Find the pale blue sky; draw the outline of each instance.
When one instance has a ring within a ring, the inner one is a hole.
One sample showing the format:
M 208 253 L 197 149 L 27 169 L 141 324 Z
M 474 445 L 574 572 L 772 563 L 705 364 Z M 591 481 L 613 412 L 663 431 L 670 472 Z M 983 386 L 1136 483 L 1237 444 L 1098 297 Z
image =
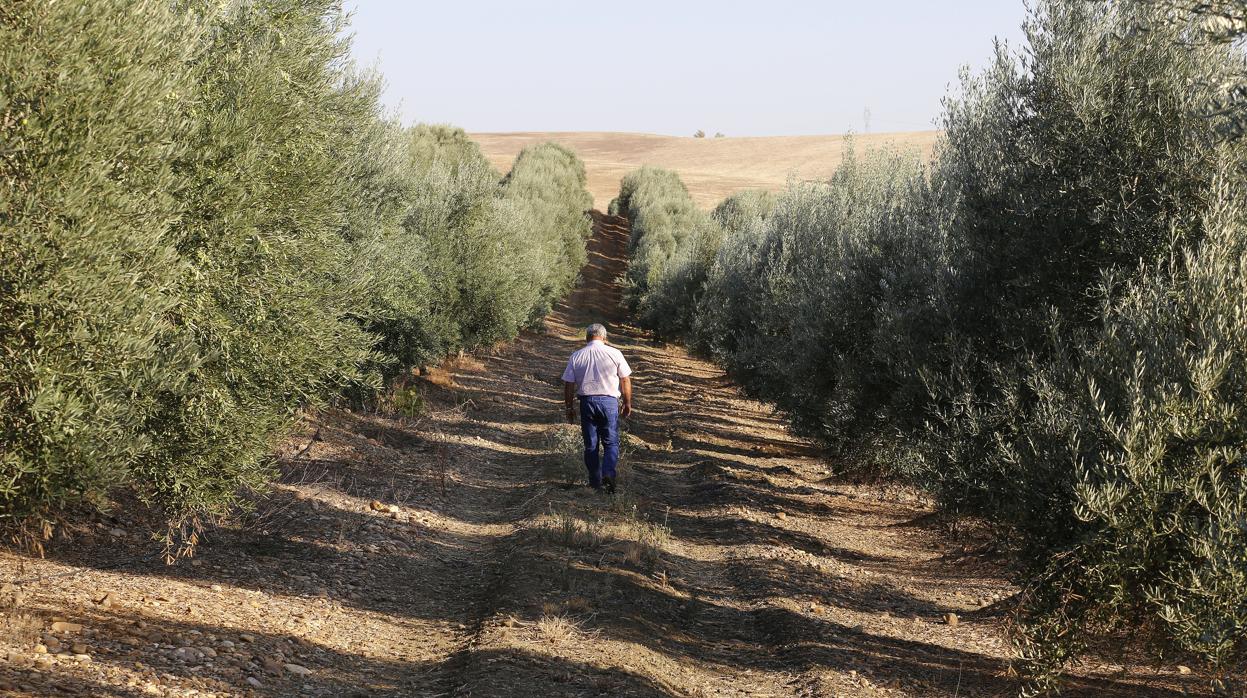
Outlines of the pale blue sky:
M 822 134 L 863 131 L 863 109 L 871 109 L 873 132 L 927 129 L 940 112 L 940 101 L 963 65 L 983 66 L 990 57 L 995 36 L 1017 44 L 1025 11 L 1022 0 L 762 1 L 708 0 L 618 0 L 611 2 L 556 0 L 347 0 L 354 12 L 355 52 L 359 62 L 379 67 L 387 82 L 386 103 L 400 110 L 404 122 L 452 123 L 471 131 L 627 131 L 687 135 L 698 129 L 732 136 Z

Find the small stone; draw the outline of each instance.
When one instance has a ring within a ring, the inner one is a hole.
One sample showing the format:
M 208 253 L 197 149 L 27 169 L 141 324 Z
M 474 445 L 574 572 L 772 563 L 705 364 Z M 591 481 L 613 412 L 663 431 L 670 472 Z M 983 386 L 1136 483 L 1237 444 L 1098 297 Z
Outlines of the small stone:
M 776 518 L 780 520 L 786 520 L 787 516 L 786 512 L 780 511 L 776 514 Z
M 74 659 L 79 662 L 91 662 L 92 660 L 91 656 L 87 654 L 83 653 L 78 653 L 73 655 Z
M 392 514 L 398 514 L 401 510 L 399 506 L 395 505 L 390 505 L 387 507 L 387 511 Z
M 948 613 L 944 615 L 944 620 L 947 625 L 952 626 L 957 626 L 960 619 L 956 613 Z
M 305 676 L 311 673 L 311 670 L 301 665 L 290 663 L 285 664 L 285 669 L 289 672 L 301 676 Z
M 71 650 L 75 655 L 88 654 L 88 647 L 83 643 L 79 642 L 77 643 L 72 643 Z
M 383 503 L 378 500 L 373 500 L 370 504 L 370 508 L 375 511 L 381 512 L 382 511 L 387 511 L 387 507 Z
M 251 643 L 256 641 L 256 636 L 247 633 L 243 633 L 239 635 L 239 639 L 243 642 Z
M 262 684 L 256 677 L 252 676 L 248 676 L 245 682 L 255 688 L 261 688 Z
M 1182 665 L 1177 666 L 1178 673 L 1184 675 L 1188 675 L 1192 673 L 1192 671 L 1189 667 Z
M 65 621 L 58 621 L 52 623 L 51 629 L 53 633 L 77 633 L 82 631 L 83 626 L 79 624 Z
M 35 654 L 45 655 L 48 653 L 48 649 L 46 645 L 40 643 L 35 646 L 34 650 Z
M 214 658 L 217 657 L 217 652 L 210 647 L 201 647 L 197 649 L 203 654 L 210 658 Z
M 262 661 L 262 665 L 267 672 L 274 673 L 279 672 L 282 668 L 282 663 L 270 657 L 265 657 Z
M 219 584 L 213 584 L 210 586 L 210 590 L 217 592 L 223 591 L 223 587 Z
M 124 537 L 128 534 L 124 529 L 116 528 L 112 528 L 109 532 L 111 536 L 116 537 Z
M 227 649 L 231 649 L 235 647 L 235 643 L 229 640 L 224 640 L 220 642 L 221 646 Z

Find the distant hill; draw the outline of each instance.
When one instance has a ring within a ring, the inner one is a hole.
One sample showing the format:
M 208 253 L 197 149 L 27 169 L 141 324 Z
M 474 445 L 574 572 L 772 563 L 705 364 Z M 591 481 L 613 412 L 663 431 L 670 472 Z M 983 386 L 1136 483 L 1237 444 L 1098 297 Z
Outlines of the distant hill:
M 470 134 L 494 165 L 505 173 L 515 157 L 528 144 L 552 141 L 571 147 L 585 162 L 588 173 L 588 188 L 595 198 L 595 206 L 603 210 L 618 191 L 620 177 L 646 163 L 678 171 L 699 206 L 710 208 L 732 193 L 747 188 L 781 189 L 791 175 L 801 179 L 819 179 L 829 177 L 841 161 L 846 136 L 807 136 L 699 138 L 611 132 L 515 132 Z M 853 135 L 857 149 L 896 147 L 917 150 L 928 158 L 938 135 L 938 131 Z

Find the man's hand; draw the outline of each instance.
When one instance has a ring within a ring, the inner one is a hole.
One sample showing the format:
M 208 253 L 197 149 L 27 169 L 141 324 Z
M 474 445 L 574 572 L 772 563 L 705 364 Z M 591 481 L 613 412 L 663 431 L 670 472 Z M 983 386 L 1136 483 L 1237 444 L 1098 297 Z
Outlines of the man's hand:
M 632 382 L 630 377 L 621 377 L 620 382 L 622 405 L 622 416 L 626 418 L 630 416 L 632 412 Z

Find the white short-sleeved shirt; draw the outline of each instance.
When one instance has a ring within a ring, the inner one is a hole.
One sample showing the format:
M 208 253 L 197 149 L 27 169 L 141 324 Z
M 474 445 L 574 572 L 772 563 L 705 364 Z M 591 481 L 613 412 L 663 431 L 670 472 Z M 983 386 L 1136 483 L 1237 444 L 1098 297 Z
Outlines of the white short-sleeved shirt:
M 563 381 L 577 384 L 577 396 L 607 396 L 620 397 L 620 379 L 630 376 L 632 372 L 622 353 L 601 340 L 593 340 L 584 347 L 571 355 L 563 375 Z

